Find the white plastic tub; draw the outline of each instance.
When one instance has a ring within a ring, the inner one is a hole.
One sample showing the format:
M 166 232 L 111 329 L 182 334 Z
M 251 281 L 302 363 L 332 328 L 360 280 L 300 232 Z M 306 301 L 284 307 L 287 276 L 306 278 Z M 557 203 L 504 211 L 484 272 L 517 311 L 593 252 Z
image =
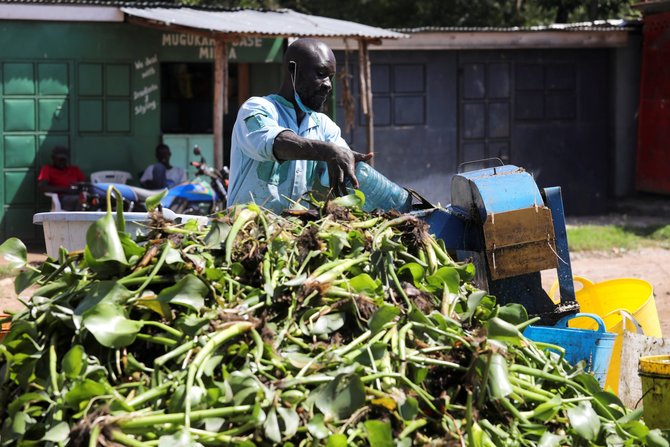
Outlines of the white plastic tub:
M 86 243 L 86 233 L 91 224 L 106 214 L 105 212 L 46 212 L 34 214 L 33 219 L 33 224 L 42 225 L 43 229 L 47 254 L 52 257 L 57 257 L 60 246 L 70 251 L 82 250 Z M 143 224 L 149 221 L 147 213 L 141 212 L 124 212 L 124 218 L 126 225 L 126 231 L 134 237 L 139 232 L 148 231 Z M 172 220 L 180 217 L 183 223 L 191 219 L 195 219 L 202 225 L 207 224 L 209 220 L 206 216 L 184 215 L 176 214 L 165 208 L 163 212 L 165 218 Z

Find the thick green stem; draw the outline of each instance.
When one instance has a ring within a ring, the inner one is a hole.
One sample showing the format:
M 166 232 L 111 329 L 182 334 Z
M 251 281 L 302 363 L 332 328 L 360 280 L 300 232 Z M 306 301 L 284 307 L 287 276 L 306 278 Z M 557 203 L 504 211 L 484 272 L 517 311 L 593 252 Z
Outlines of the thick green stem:
M 148 444 L 137 440 L 130 436 L 125 434 L 119 430 L 111 430 L 109 434 L 112 440 L 129 447 L 148 447 L 153 444 Z
M 58 384 L 57 360 L 56 347 L 56 342 L 57 338 L 55 334 L 50 338 L 49 355 L 49 368 L 51 384 L 53 392 L 56 396 L 60 395 L 60 390 Z
M 143 326 L 153 326 L 159 328 L 164 331 L 180 339 L 184 337 L 184 334 L 180 331 L 170 326 L 165 324 L 158 321 L 148 320 L 143 320 Z
M 151 388 L 147 391 L 143 393 L 138 395 L 131 399 L 126 401 L 126 404 L 131 407 L 134 408 L 138 406 L 154 400 L 166 394 L 172 385 L 172 382 L 167 382 L 160 385 Z
M 186 419 L 186 413 L 178 413 L 163 414 L 144 416 L 136 414 L 130 414 L 116 420 L 116 424 L 123 429 L 153 429 L 155 425 L 170 424 L 180 424 Z M 207 418 L 224 417 L 249 412 L 253 409 L 253 405 L 240 405 L 236 406 L 190 411 L 190 422 L 196 422 Z
M 199 371 L 201 366 L 218 347 L 230 339 L 250 330 L 254 328 L 254 323 L 248 322 L 236 322 L 213 335 L 202 348 L 193 360 L 188 370 L 185 395 L 190 396 L 193 385 L 196 375 Z M 190 428 L 191 420 L 191 399 L 186 398 L 185 402 L 184 423 L 187 428 Z

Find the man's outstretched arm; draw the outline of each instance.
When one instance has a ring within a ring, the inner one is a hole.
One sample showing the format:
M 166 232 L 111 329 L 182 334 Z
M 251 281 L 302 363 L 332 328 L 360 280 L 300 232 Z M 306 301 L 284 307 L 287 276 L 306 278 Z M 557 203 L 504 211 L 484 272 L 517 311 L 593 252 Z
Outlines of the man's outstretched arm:
M 345 180 L 349 178 L 356 189 L 359 185 L 355 173 L 355 163 L 359 161 L 369 161 L 373 154 L 363 154 L 355 152 L 348 148 L 331 142 L 303 138 L 288 130 L 280 133 L 275 137 L 273 145 L 273 152 L 278 161 L 295 160 L 305 160 L 326 161 L 328 168 L 330 186 L 336 195 L 347 195 Z

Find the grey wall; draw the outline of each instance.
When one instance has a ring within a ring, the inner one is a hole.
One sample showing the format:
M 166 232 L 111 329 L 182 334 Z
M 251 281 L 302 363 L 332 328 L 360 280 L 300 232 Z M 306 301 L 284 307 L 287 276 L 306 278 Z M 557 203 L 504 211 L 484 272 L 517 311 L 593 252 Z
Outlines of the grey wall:
M 575 215 L 606 212 L 608 197 L 626 192 L 631 187 L 634 172 L 636 95 L 637 89 L 636 66 L 639 52 L 634 43 L 628 49 L 579 49 L 488 51 L 372 51 L 371 55 L 375 121 L 375 167 L 397 183 L 416 190 L 434 203 L 450 203 L 450 179 L 464 162 L 493 156 L 532 172 L 540 187 L 561 186 L 566 213 Z M 357 103 L 356 127 L 344 136 L 362 153 L 366 150 L 365 121 Z M 356 58 L 353 52 L 349 64 L 354 95 L 358 100 Z M 337 122 L 344 126 L 340 84 L 338 92 Z M 338 67 L 342 68 L 345 54 L 338 51 Z M 461 169 L 477 168 L 469 165 Z

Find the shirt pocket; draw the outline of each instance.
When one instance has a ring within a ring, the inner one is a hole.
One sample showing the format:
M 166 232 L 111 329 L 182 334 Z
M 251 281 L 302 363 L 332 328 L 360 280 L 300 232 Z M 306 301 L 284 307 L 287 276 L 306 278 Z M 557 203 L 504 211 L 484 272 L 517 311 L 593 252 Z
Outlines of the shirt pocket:
M 288 162 L 281 163 L 270 161 L 263 162 L 260 162 L 257 169 L 257 175 L 259 179 L 271 185 L 278 185 L 286 181 L 288 177 L 289 167 L 290 163 Z

